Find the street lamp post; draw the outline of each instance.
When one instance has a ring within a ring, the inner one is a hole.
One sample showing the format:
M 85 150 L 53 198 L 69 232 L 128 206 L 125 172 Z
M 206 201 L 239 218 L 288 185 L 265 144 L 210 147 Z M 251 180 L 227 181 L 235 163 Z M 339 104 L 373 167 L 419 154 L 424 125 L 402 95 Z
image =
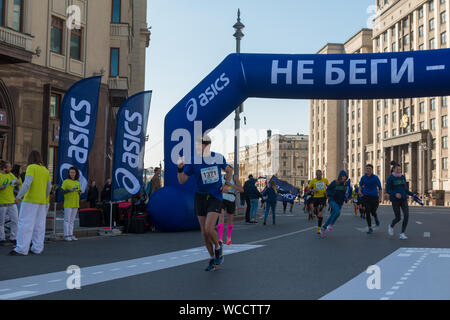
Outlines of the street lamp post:
M 235 111 L 235 126 L 234 149 L 234 165 L 235 175 L 239 176 L 239 142 L 240 120 L 240 114 L 243 110 L 243 103 Z M 240 53 L 240 42 L 244 35 L 241 30 L 245 28 L 245 25 L 241 23 L 240 16 L 240 10 L 238 9 L 237 17 L 237 21 L 233 27 L 236 31 L 233 36 L 236 38 L 236 53 Z

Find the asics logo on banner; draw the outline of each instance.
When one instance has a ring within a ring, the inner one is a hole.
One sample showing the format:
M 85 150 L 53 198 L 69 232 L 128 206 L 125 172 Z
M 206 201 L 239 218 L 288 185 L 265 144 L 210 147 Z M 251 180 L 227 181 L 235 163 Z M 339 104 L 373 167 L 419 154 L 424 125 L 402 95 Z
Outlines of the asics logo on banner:
M 224 72 L 220 77 L 215 80 L 211 85 L 207 87 L 205 91 L 199 95 L 198 100 L 195 98 L 191 98 L 186 105 L 187 112 L 186 114 L 188 121 L 192 122 L 195 121 L 198 113 L 198 104 L 203 107 L 207 106 L 214 98 L 230 84 L 230 80 Z
M 123 138 L 123 148 L 125 152 L 122 155 L 122 163 L 133 169 L 137 169 L 139 165 L 139 158 L 141 151 L 143 124 L 143 116 L 138 111 L 130 115 L 130 110 L 125 110 L 125 119 L 124 126 L 125 132 Z M 133 173 L 124 168 L 118 168 L 115 173 L 115 178 L 119 186 L 123 185 L 126 190 L 131 194 L 135 194 L 139 191 L 141 186 L 140 183 Z M 121 184 L 119 180 L 119 175 L 122 175 Z M 129 128 L 132 123 L 133 128 Z

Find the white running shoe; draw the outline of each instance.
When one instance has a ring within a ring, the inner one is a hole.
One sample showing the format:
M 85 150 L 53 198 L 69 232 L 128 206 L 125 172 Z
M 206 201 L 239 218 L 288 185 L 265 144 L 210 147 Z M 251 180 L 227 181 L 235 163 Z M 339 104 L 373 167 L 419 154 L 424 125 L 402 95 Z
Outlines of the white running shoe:
M 63 239 L 68 242 L 72 241 L 72 238 L 69 236 L 67 236 Z
M 403 233 L 401 233 L 399 238 L 402 240 L 405 240 L 409 238 Z
M 77 238 L 73 235 L 72 234 L 71 238 L 73 241 L 77 241 L 79 239 Z
M 395 235 L 394 234 L 394 230 L 391 226 L 390 224 L 388 227 L 388 234 L 391 236 Z

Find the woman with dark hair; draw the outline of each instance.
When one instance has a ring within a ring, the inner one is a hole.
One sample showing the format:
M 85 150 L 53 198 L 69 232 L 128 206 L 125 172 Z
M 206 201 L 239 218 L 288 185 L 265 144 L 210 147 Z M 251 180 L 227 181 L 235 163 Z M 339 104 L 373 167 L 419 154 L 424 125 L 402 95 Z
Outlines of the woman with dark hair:
M 14 188 L 20 184 L 19 180 L 11 173 L 11 163 L 4 161 L 0 161 L 0 244 L 5 243 L 5 235 L 4 228 L 6 213 L 10 217 L 11 225 L 10 233 L 10 237 L 9 241 L 15 245 L 18 227 L 18 210 L 15 201 Z
M 79 180 L 80 175 L 79 171 L 77 167 L 70 167 L 68 174 L 68 179 L 64 180 L 61 189 L 64 196 L 64 241 L 74 241 L 78 240 L 73 234 L 74 223 L 79 206 L 80 198 L 80 194 L 82 193 L 81 186 Z
M 405 177 L 402 173 L 402 167 L 393 160 L 391 163 L 392 166 L 391 173 L 386 182 L 386 191 L 390 196 L 390 198 L 395 216 L 395 218 L 392 222 L 388 227 L 388 232 L 390 236 L 394 236 L 394 227 L 397 223 L 401 221 L 401 217 L 400 210 L 404 211 L 403 212 L 403 217 L 402 230 L 400 235 L 400 239 L 404 240 L 408 238 L 405 233 L 408 222 L 409 214 L 409 208 L 407 199 L 407 195 L 414 196 L 414 194 L 408 190 Z
M 20 208 L 17 241 L 17 247 L 9 254 L 15 256 L 28 255 L 29 250 L 34 254 L 40 254 L 44 251 L 44 246 L 46 219 L 48 209 L 47 200 L 52 188 L 49 172 L 42 162 L 41 156 L 38 151 L 32 151 L 28 158 L 28 165 L 25 176 L 25 180 L 19 193 L 16 197 L 16 204 L 23 198 L 23 202 Z

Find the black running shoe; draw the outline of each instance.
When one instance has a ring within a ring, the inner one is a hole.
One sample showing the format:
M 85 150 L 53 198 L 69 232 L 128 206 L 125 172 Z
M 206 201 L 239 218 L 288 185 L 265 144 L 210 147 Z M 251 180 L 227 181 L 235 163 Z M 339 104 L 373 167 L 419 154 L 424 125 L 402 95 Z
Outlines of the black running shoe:
M 221 245 L 218 250 L 215 250 L 215 254 L 214 265 L 220 265 L 222 264 L 224 259 L 223 254 L 223 246 Z
M 204 270 L 207 271 L 213 271 L 215 270 L 214 259 L 211 259 L 210 258 L 209 263 L 206 269 Z

